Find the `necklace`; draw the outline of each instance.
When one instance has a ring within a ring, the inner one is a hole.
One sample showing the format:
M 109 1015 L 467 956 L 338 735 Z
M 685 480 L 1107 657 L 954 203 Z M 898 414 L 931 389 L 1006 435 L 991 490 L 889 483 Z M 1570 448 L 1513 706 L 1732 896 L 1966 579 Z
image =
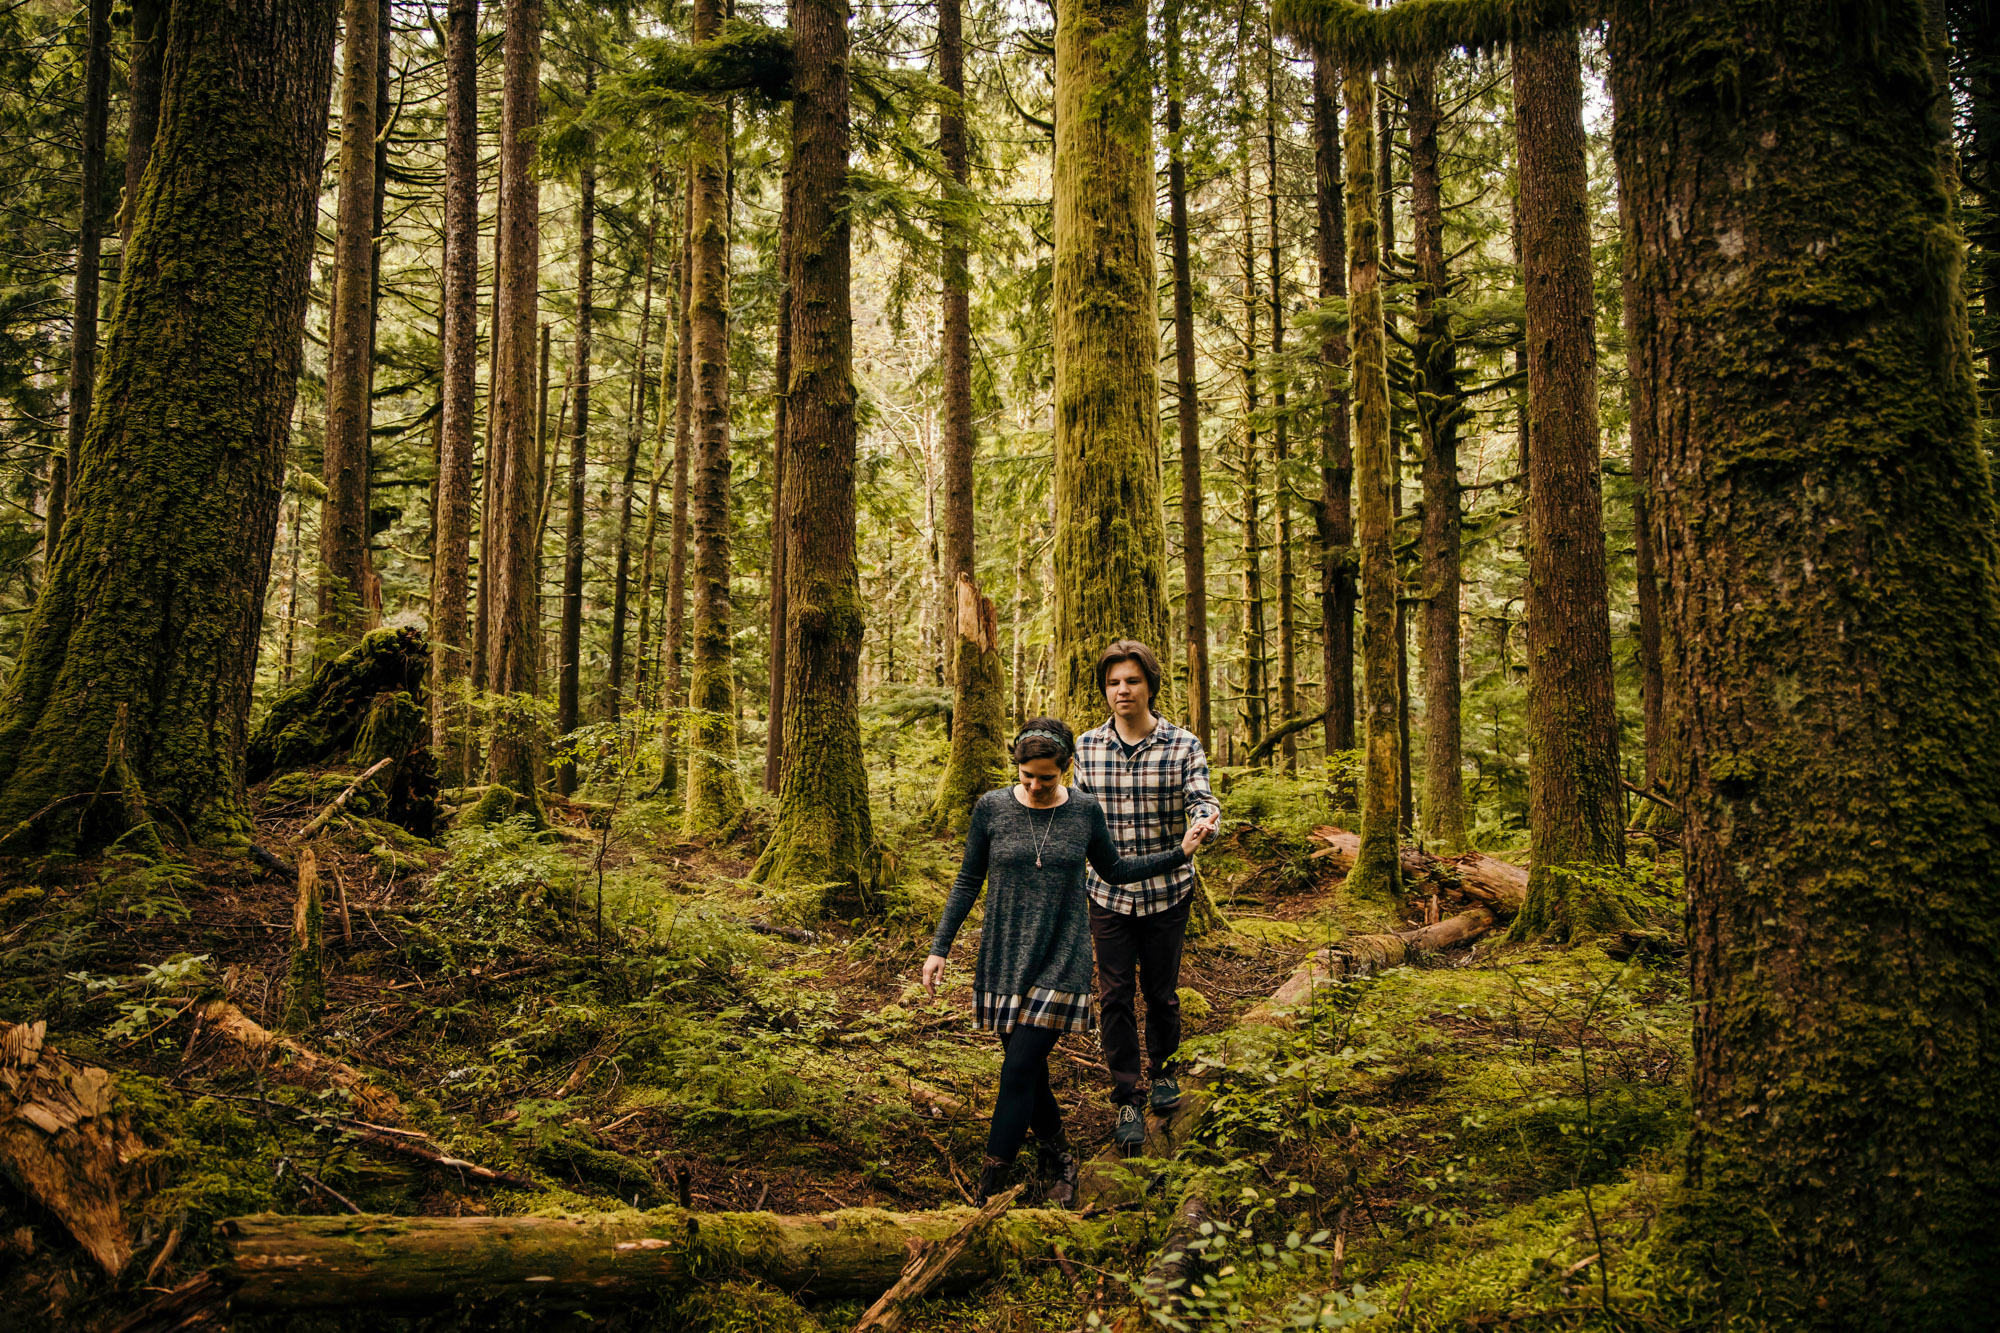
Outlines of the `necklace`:
M 1042 856 L 1057 813 L 1061 807 L 1057 806 L 1051 809 L 1048 823 L 1037 836 L 1036 849 L 1036 867 L 1041 868 L 1043 864 Z

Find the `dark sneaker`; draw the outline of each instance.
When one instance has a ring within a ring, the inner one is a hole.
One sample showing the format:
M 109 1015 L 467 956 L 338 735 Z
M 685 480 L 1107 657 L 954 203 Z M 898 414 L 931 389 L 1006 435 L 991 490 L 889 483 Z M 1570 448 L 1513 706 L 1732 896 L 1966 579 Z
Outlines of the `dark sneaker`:
M 1145 1139 L 1145 1124 L 1138 1105 L 1123 1104 L 1118 1107 L 1117 1118 L 1113 1136 L 1114 1145 L 1122 1151 L 1133 1151 L 1143 1147 Z
M 1181 1099 L 1181 1091 L 1175 1078 L 1170 1075 L 1157 1077 L 1152 1081 L 1150 1093 L 1150 1102 L 1152 1110 L 1157 1113 L 1166 1113 L 1177 1107 Z
M 1056 1207 L 1068 1207 L 1074 1199 L 1080 1168 L 1077 1158 L 1066 1147 L 1058 1146 L 1053 1148 L 1041 1148 L 1038 1155 L 1038 1173 L 1045 1186 L 1043 1202 Z
M 975 1203 L 981 1206 L 985 1205 L 993 1196 L 1002 1192 L 1006 1186 L 1005 1178 L 1008 1172 L 1008 1164 L 992 1157 L 987 1157 L 975 1193 Z

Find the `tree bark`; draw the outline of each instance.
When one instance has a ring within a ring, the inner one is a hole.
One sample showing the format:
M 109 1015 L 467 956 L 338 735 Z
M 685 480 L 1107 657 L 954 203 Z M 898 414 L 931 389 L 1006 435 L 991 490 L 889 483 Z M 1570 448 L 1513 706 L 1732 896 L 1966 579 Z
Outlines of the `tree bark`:
M 934 805 L 933 820 L 956 834 L 969 824 L 972 806 L 980 795 L 1004 784 L 1006 771 L 1004 683 L 994 602 L 979 590 L 974 545 L 974 458 L 977 443 L 972 415 L 970 281 L 963 224 L 948 221 L 942 256 L 944 569 L 950 587 L 951 673 L 954 695 L 950 749 Z M 961 204 L 970 204 L 968 151 L 962 101 L 965 91 L 961 0 L 939 0 L 939 79 L 949 96 L 940 118 L 941 151 Z
M 489 470 L 494 525 L 482 538 L 483 580 L 490 578 L 488 649 L 489 688 L 495 695 L 519 697 L 502 707 L 488 753 L 488 778 L 532 802 L 538 799 L 542 744 L 525 705 L 537 693 L 539 646 L 537 565 L 540 462 L 536 445 L 536 331 L 538 319 L 539 185 L 534 169 L 535 131 L 539 122 L 542 0 L 505 0 L 500 230 L 496 251 L 498 299 L 495 321 L 495 423 Z
M 1445 303 L 1452 292 L 1444 253 L 1444 216 L 1438 146 L 1439 113 L 1435 59 L 1409 65 L 1405 86 L 1411 166 L 1411 213 L 1416 281 L 1413 397 L 1424 446 L 1422 477 L 1424 504 L 1422 538 L 1421 665 L 1425 705 L 1425 775 L 1421 830 L 1424 842 L 1447 852 L 1465 846 L 1460 690 L 1460 617 L 1461 555 L 1458 432 L 1465 413 L 1458 384 L 1457 349 Z
M 606 716 L 611 723 L 619 720 L 625 685 L 625 630 L 629 601 L 632 500 L 643 433 L 645 370 L 648 351 L 654 274 L 654 247 L 658 221 L 656 205 L 649 217 L 642 262 L 644 274 L 639 337 L 633 383 L 633 409 L 628 415 L 626 453 L 616 500 L 619 514 L 614 570 Z
M 1184 711 L 1204 750 L 1213 753 L 1212 718 L 1212 683 L 1208 621 L 1204 493 L 1197 380 L 1184 131 L 1181 0 L 1170 0 L 1166 13 L 1165 45 L 1167 72 L 1166 128 L 1169 140 L 1168 184 L 1173 278 L 1177 417 L 1180 463 L 1184 593 L 1186 600 L 1188 702 Z
M 131 43 L 128 77 L 129 115 L 126 146 L 124 192 L 119 219 L 121 236 L 120 259 L 121 280 L 130 247 L 139 194 L 158 127 L 167 17 L 171 0 L 131 0 Z
M 1323 325 L 1320 350 L 1322 384 L 1321 469 L 1322 495 L 1315 515 L 1320 558 L 1324 694 L 1327 704 L 1325 748 L 1328 754 L 1355 749 L 1354 620 L 1357 598 L 1352 510 L 1353 458 L 1349 429 L 1348 336 L 1346 325 L 1329 319 Z M 1320 299 L 1323 304 L 1347 299 L 1346 219 L 1342 190 L 1341 126 L 1339 121 L 1340 73 L 1335 61 L 1322 50 L 1314 50 L 1313 120 L 1316 150 L 1316 201 Z
M 1167 643 L 1164 528 L 1159 479 L 1155 206 L 1145 5 L 1139 0 L 1079 0 L 1058 9 L 1055 58 L 1056 116 L 1054 172 L 1055 577 L 1056 708 L 1075 725 L 1095 725 L 1106 710 L 1093 670 L 1099 652 L 1113 639 L 1133 637 L 1157 648 Z
M 734 832 L 744 812 L 744 795 L 734 767 L 737 752 L 730 605 L 730 555 L 729 286 L 730 202 L 727 190 L 729 111 L 712 107 L 698 115 L 694 140 L 692 323 L 694 446 L 688 510 L 693 552 L 693 622 L 689 674 L 689 761 L 685 827 L 696 836 L 725 837 Z M 694 42 L 710 41 L 721 31 L 723 0 L 695 0 L 692 31 Z
M 1399 769 L 1396 617 L 1397 595 L 1390 498 L 1393 479 L 1375 172 L 1375 77 L 1370 69 L 1350 67 L 1343 72 L 1347 241 L 1356 476 L 1359 505 L 1359 548 L 1362 595 L 1365 758 L 1360 856 L 1346 883 L 1349 897 L 1374 909 L 1387 909 L 1399 894 Z
M 789 458 L 791 358 L 792 327 L 789 294 L 794 273 L 795 219 L 791 169 L 787 167 L 782 175 L 778 259 L 781 291 L 774 361 L 774 433 L 773 484 L 771 505 L 769 583 L 770 590 L 769 659 L 764 790 L 775 794 L 781 787 L 785 742 L 784 731 L 787 547 L 784 519 L 783 489 Z
M 665 475 L 662 470 L 670 413 L 677 390 L 674 377 L 679 358 L 678 335 L 672 350 L 662 347 L 655 435 L 642 547 L 639 626 L 634 678 L 636 706 L 643 710 L 656 707 L 657 682 L 653 667 L 652 608 L 656 578 L 656 554 L 660 493 Z M 668 280 L 677 294 L 683 267 L 678 252 Z M 678 324 L 678 302 L 671 302 L 667 322 Z
M 1578 39 L 1573 31 L 1531 35 L 1516 46 L 1514 61 L 1531 424 L 1528 619 L 1529 667 L 1529 821 L 1534 860 L 1528 904 L 1512 927 L 1515 938 L 1556 940 L 1626 928 L 1632 923 L 1620 899 L 1568 871 L 1574 867 L 1624 864 L 1624 821 L 1617 717 L 1613 687 L 1600 481 L 1593 290 Z
M 2000 755 L 1981 740 L 2000 722 L 2000 616 L 1993 490 L 1982 447 L 1945 168 L 1934 146 L 1934 86 L 1916 4 L 1872 10 L 1869 39 L 1851 37 L 1852 7 L 1808 2 L 1777 11 L 1738 2 L 1691 11 L 1620 2 L 1611 34 L 1619 161 L 1638 266 L 1636 337 L 1658 385 L 1648 459 L 1666 634 L 1667 700 L 1677 732 L 1695 1027 L 1687 1191 L 1668 1235 L 1728 1308 L 1792 1328 L 1982 1328 L 1992 1321 L 1993 1199 L 2000 1190 L 2000 1080 L 1990 1025 L 2000 997 L 1992 930 L 2000 889 L 1991 851 L 2000 813 Z M 1713 98 L 1717 52 L 1733 51 L 1728 100 Z
M 666 602 L 663 628 L 662 769 L 660 792 L 670 796 L 680 791 L 685 777 L 680 738 L 685 729 L 683 664 L 686 617 L 686 568 L 690 458 L 693 448 L 692 292 L 693 244 L 692 225 L 694 184 L 691 167 L 685 181 L 677 324 L 675 372 L 675 445 Z
M 1275 32 L 1267 26 L 1265 123 L 1267 227 L 1269 249 L 1273 419 L 1273 502 L 1278 584 L 1278 680 L 1279 716 L 1288 719 L 1297 715 L 1295 590 L 1293 569 L 1290 487 L 1286 478 L 1289 455 L 1289 424 L 1287 416 L 1287 377 L 1285 372 L 1282 241 L 1279 226 L 1279 175 L 1277 149 L 1278 86 Z M 1289 773 L 1297 770 L 1297 747 L 1295 735 L 1282 741 L 1283 768 Z
M 796 95 L 793 103 L 794 279 L 791 289 L 793 347 L 785 507 L 787 549 L 786 750 L 775 829 L 752 875 L 759 882 L 829 885 L 824 900 L 830 910 L 846 915 L 877 909 L 874 839 L 858 712 L 858 679 L 864 620 L 856 557 L 856 431 L 850 312 L 850 223 L 839 202 L 848 171 L 850 137 L 847 11 L 843 7 L 804 3 L 795 6 Z
M 340 151 L 327 368 L 327 401 L 322 474 L 326 495 L 321 507 L 317 619 L 314 659 L 329 660 L 350 647 L 367 628 L 368 460 L 371 407 L 374 282 L 373 258 L 379 22 L 378 0 L 344 0 Z
M 65 453 L 52 471 L 44 548 L 44 563 L 52 562 L 65 520 L 69 479 L 78 474 L 94 389 L 100 293 L 103 185 L 106 150 L 110 71 L 110 0 L 87 0 L 85 78 L 80 167 L 77 257 L 75 270 Z
M 942 1243 L 978 1211 L 962 1207 L 909 1215 L 858 1208 L 815 1217 L 764 1213 L 692 1213 L 673 1209 L 563 1217 L 240 1216 L 219 1225 L 225 1257 L 220 1273 L 234 1286 L 233 1309 L 292 1310 L 351 1305 L 436 1305 L 470 1297 L 617 1303 L 692 1288 L 714 1273 L 731 1272 L 785 1291 L 821 1299 L 874 1298 L 897 1282 L 913 1243 Z M 1024 1262 L 1052 1258 L 1057 1249 L 1081 1256 L 1104 1250 L 1117 1233 L 1112 1222 L 1085 1220 L 1062 1210 L 1012 1209 L 963 1251 L 934 1291 L 959 1292 Z
M 1241 375 L 1243 409 L 1239 461 L 1242 504 L 1242 584 L 1243 690 L 1239 711 L 1246 743 L 1254 748 L 1261 742 L 1269 719 L 1268 654 L 1263 587 L 1261 509 L 1261 457 L 1257 416 L 1260 404 L 1258 321 L 1260 295 L 1256 273 L 1257 255 L 1253 195 L 1250 94 L 1247 78 L 1238 90 L 1243 118 L 1240 202 L 1241 248 L 1240 257 L 1243 328 Z M 1237 51 L 1239 61 L 1247 64 L 1248 51 L 1239 39 Z
M 306 289 L 329 98 L 336 11 L 330 0 L 276 5 L 264 0 L 181 0 L 169 22 L 174 59 L 139 211 L 65 536 L 26 630 L 0 724 L 0 821 L 13 854 L 39 847 L 89 851 L 161 811 L 160 827 L 201 839 L 246 841 L 250 827 L 243 786 L 243 744 L 300 358 Z M 145 634 L 135 635 L 135 608 L 144 608 Z
M 1404 836 L 1415 833 L 1409 668 L 1409 604 L 1402 594 L 1401 569 L 1398 565 L 1395 619 L 1399 801 L 1399 821 Z M 1390 99 L 1377 97 L 1381 245 L 1385 266 L 1394 267 L 1396 245 L 1393 113 Z M 1401 518 L 1403 511 L 1402 471 L 1405 424 L 1398 420 L 1393 393 L 1389 400 L 1390 462 L 1389 481 L 1392 522 Z M 1392 334 L 1396 320 L 1385 309 L 1385 335 Z
M 454 697 L 467 677 L 467 613 L 476 404 L 478 225 L 478 0 L 450 0 L 447 10 L 443 336 L 441 355 L 441 439 L 433 550 L 433 595 L 430 631 L 433 670 L 432 707 L 433 741 L 443 773 L 459 774 L 464 760 L 450 731 L 457 716 Z
M 579 706 L 588 444 L 591 409 L 592 306 L 594 291 L 596 172 L 592 147 L 586 147 L 580 170 L 578 210 L 578 276 L 575 358 L 570 378 L 575 407 L 570 451 L 558 667 L 558 699 L 556 729 L 559 737 L 573 732 L 580 723 Z M 575 790 L 576 776 L 574 764 L 566 761 L 555 764 L 557 790 L 565 797 Z M 586 96 L 594 84 L 594 72 L 586 74 Z

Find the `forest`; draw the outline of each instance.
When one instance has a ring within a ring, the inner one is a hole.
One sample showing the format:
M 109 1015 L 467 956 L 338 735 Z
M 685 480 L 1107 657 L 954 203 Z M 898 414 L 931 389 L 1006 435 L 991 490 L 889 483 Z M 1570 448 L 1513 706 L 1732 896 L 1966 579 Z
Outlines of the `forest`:
M 2000 12 L 1977 0 L 206 0 L 0 0 L 0 1328 L 31 1330 L 625 1329 L 741 1333 L 1989 1329 L 2000 1229 L 2000 532 L 1986 411 L 2000 409 Z

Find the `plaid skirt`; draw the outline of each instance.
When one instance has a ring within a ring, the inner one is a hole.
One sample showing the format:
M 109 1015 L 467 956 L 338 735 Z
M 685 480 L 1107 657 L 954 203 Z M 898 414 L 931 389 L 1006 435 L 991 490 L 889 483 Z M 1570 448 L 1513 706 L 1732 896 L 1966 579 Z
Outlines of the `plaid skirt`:
M 1063 1032 L 1089 1032 L 1096 1029 L 1093 998 L 1089 993 L 1062 992 L 1043 987 L 1033 987 L 1025 994 L 1004 995 L 983 991 L 974 991 L 976 1027 L 1005 1034 L 1017 1026 L 1031 1026 Z

